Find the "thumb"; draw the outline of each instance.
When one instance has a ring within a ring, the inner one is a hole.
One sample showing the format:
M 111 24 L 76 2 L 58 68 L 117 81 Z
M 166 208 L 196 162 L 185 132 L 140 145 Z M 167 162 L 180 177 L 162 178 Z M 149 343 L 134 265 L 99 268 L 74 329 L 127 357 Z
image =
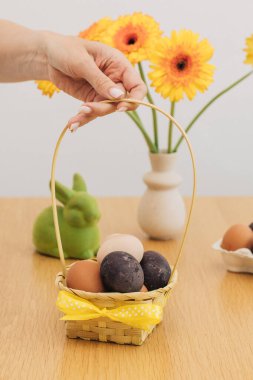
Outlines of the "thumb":
M 116 84 L 100 70 L 92 58 L 87 61 L 86 63 L 85 72 L 85 80 L 89 82 L 90 84 L 98 94 L 105 98 L 112 98 L 116 99 L 120 98 L 124 96 L 126 92 L 122 90 L 122 87 Z

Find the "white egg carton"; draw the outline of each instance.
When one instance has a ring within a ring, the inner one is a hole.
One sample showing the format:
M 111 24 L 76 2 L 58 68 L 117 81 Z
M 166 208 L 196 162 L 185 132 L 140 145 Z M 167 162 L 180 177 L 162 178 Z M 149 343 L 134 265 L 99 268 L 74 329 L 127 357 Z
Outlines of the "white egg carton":
M 242 248 L 235 251 L 228 251 L 222 248 L 221 245 L 222 239 L 220 239 L 220 240 L 213 244 L 212 248 L 215 250 L 220 252 L 226 265 L 228 271 L 235 272 L 240 273 L 238 272 L 245 273 L 252 273 L 253 275 L 253 256 L 252 251 L 246 248 Z

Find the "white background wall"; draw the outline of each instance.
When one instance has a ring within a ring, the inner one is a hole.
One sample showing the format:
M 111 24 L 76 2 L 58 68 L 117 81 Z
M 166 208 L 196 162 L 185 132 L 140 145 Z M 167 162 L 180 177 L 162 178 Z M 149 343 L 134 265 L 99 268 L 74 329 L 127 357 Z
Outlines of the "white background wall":
M 67 34 L 76 34 L 96 20 L 105 16 L 115 17 L 135 11 L 142 11 L 154 16 L 168 35 L 172 29 L 189 28 L 210 40 L 215 48 L 215 54 L 212 62 L 216 65 L 215 82 L 206 94 L 197 96 L 193 102 L 185 101 L 178 104 L 176 116 L 184 126 L 200 108 L 204 104 L 221 89 L 251 69 L 243 64 L 245 37 L 253 33 L 253 0 L 229 1 L 212 1 L 194 0 L 190 1 L 148 0 L 42 0 L 0 0 L 1 17 L 38 29 L 48 29 Z M 17 84 L 0 84 L 0 108 L 1 112 L 0 143 L 0 196 L 26 196 L 49 195 L 48 184 L 52 154 L 56 140 L 65 123 L 79 108 L 80 102 L 62 93 L 50 99 L 41 96 L 33 82 Z M 230 93 L 226 95 L 208 110 L 195 126 L 190 136 L 195 149 L 198 166 L 198 193 L 202 195 L 251 195 L 253 191 L 253 76 Z M 146 147 L 137 129 L 125 115 L 115 114 L 94 122 L 74 135 L 69 134 L 61 151 L 57 178 L 70 185 L 73 172 L 78 171 L 84 175 L 89 187 L 90 192 L 96 195 L 130 195 L 141 194 L 144 189 L 141 179 L 143 174 L 149 167 Z M 178 168 L 184 179 L 182 190 L 185 195 L 190 192 L 191 176 L 188 156 L 185 147 L 181 151 Z M 167 135 L 166 120 L 160 119 L 160 137 L 165 143 Z M 165 109 L 169 109 L 169 104 L 157 95 L 155 101 Z M 143 109 L 142 114 L 146 124 L 150 125 L 150 113 Z

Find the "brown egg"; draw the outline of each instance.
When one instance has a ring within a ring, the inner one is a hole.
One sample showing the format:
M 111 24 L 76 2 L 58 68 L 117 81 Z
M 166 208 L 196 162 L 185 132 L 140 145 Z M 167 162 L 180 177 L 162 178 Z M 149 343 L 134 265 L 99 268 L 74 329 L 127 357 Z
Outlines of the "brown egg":
M 105 290 L 102 283 L 100 276 L 100 266 L 97 261 L 87 260 L 78 261 L 73 264 L 68 271 L 66 281 L 69 288 L 81 290 L 89 292 L 104 292 Z
M 223 238 L 221 245 L 221 247 L 229 251 L 233 251 L 237 250 L 241 248 L 246 248 L 251 249 L 253 246 L 253 233 L 250 227 L 242 224 L 236 224 L 238 225 L 234 225 L 228 229 Z
M 141 292 L 148 292 L 148 290 L 145 285 L 143 285 L 140 291 Z

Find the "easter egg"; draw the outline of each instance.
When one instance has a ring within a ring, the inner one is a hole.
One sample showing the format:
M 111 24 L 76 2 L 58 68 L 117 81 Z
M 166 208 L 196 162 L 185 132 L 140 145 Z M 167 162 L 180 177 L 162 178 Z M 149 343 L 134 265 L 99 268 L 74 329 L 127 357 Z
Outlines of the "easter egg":
M 142 244 L 140 240 L 133 235 L 125 234 L 114 234 L 108 236 L 102 244 L 98 251 L 97 256 L 97 260 L 101 263 L 106 256 L 112 252 L 119 251 L 125 252 L 133 256 L 136 260 L 140 262 L 143 256 L 144 249 Z
M 171 273 L 171 269 L 166 259 L 160 254 L 154 251 L 145 251 L 143 257 L 141 263 L 140 263 L 144 273 L 144 284 L 149 291 L 165 287 L 168 283 Z
M 109 291 L 116 292 L 126 293 L 131 292 L 138 292 L 142 287 L 144 282 L 144 278 L 143 271 L 141 267 L 139 262 L 131 255 L 125 252 L 119 251 L 115 251 L 105 256 L 101 264 L 100 270 L 101 278 L 105 288 Z
M 66 280 L 67 285 L 69 288 L 98 293 L 99 292 L 104 292 L 104 287 L 100 275 L 100 266 L 98 262 L 90 260 L 83 260 L 74 263 L 70 268 L 67 273 Z
M 228 229 L 224 235 L 221 245 L 221 247 L 229 251 L 233 251 L 237 250 L 241 248 L 246 248 L 251 249 L 253 246 L 253 233 L 250 227 L 242 224 L 237 224 L 232 226 Z

